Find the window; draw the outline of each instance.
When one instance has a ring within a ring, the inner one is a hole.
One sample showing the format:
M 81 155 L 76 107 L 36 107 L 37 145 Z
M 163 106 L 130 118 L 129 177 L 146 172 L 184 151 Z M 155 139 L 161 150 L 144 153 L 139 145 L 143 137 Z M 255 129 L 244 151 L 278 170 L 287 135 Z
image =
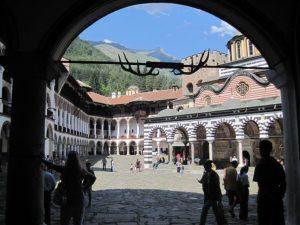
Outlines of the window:
M 239 95 L 244 96 L 246 95 L 249 90 L 249 85 L 246 83 L 242 81 L 236 86 L 236 90 Z
M 237 59 L 240 59 L 241 57 L 241 43 L 242 42 L 238 41 L 236 43 L 237 51 L 236 55 L 237 53 Z
M 205 106 L 211 105 L 211 97 L 208 95 L 204 97 Z
M 248 39 L 249 52 L 249 56 L 255 55 L 254 54 L 254 47 L 253 43 L 249 40 Z
M 192 83 L 188 83 L 187 86 L 186 86 L 189 93 L 193 93 L 193 84 Z

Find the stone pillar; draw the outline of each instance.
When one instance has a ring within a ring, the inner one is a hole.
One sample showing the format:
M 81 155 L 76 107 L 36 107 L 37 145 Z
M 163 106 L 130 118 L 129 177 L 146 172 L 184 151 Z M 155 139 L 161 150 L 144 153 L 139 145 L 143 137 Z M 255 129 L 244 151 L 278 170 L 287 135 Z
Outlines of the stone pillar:
M 111 120 L 109 120 L 108 123 L 108 136 L 110 139 L 111 135 Z
M 213 160 L 213 145 L 214 139 L 207 139 L 207 140 L 209 144 L 209 160 Z
M 140 129 L 138 119 L 137 121 L 137 126 L 136 133 L 136 137 L 139 138 L 140 136 Z
M 139 150 L 140 152 L 139 146 L 137 143 L 136 155 L 139 155 Z
M 43 153 L 45 124 L 46 92 L 46 76 L 47 70 L 50 66 L 47 59 L 42 56 L 34 53 L 23 52 L 12 54 L 5 63 L 5 67 L 14 80 L 12 103 L 10 142 L 10 150 L 8 154 L 7 191 L 6 198 L 6 225 L 23 224 L 39 225 L 43 223 L 43 178 L 41 168 L 41 154 Z
M 159 128 L 157 131 L 157 138 L 160 138 L 161 136 L 161 130 Z
M 130 119 L 125 120 L 127 121 L 127 139 L 129 139 L 130 135 L 130 129 L 129 131 L 130 127 L 130 122 L 129 124 L 130 120 Z
M 93 121 L 94 121 L 94 127 L 93 125 L 94 129 L 93 132 L 94 130 L 93 134 L 95 139 L 96 137 L 96 122 L 97 124 L 95 117 Z
M 104 119 L 101 119 L 101 137 L 104 138 Z
M 129 143 L 126 144 L 127 150 L 127 155 L 130 155 L 130 147 Z
M 120 154 L 119 144 L 117 143 L 116 149 L 117 151 L 117 155 L 121 155 Z
M 161 142 L 157 141 L 157 154 L 160 155 L 161 154 L 160 149 L 160 143 Z
M 194 162 L 194 161 L 195 155 L 194 157 L 195 153 L 195 142 L 194 141 L 190 141 L 190 148 L 191 160 L 191 164 L 195 163 Z
M 108 145 L 108 154 L 111 154 L 111 145 Z
M 104 152 L 104 143 L 102 143 L 101 146 L 101 154 L 105 153 Z
M 117 139 L 119 139 L 120 135 L 120 121 L 121 120 L 117 119 Z
M 238 138 L 240 139 L 237 139 L 238 148 L 238 152 L 239 166 L 243 166 L 243 151 L 242 146 L 243 138 Z
M 173 142 L 168 142 L 168 145 L 169 149 L 168 147 L 169 152 L 168 157 L 169 163 L 172 163 L 172 159 L 173 159 L 172 155 L 173 151 L 173 147 L 172 146 Z
M 0 85 L 1 89 L 0 94 L 0 100 L 1 98 L 0 103 L 0 113 L 4 112 L 3 111 L 3 108 L 2 95 L 3 79 L 3 75 L 4 69 L 0 64 Z

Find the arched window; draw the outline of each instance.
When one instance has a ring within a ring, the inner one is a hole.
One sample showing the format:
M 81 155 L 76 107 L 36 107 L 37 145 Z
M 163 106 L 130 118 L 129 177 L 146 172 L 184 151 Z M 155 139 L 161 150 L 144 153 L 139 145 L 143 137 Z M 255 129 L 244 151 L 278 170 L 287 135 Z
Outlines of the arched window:
M 248 44 L 249 50 L 248 48 L 249 52 L 249 56 L 255 55 L 254 54 L 254 47 L 253 43 L 249 40 L 248 39 Z
M 211 105 L 211 96 L 208 95 L 204 97 L 204 101 L 206 106 Z
M 186 86 L 189 93 L 193 93 L 193 84 L 192 83 L 188 83 L 187 86 Z
M 240 59 L 241 57 L 241 43 L 242 42 L 238 41 L 236 43 L 236 53 L 237 59 Z

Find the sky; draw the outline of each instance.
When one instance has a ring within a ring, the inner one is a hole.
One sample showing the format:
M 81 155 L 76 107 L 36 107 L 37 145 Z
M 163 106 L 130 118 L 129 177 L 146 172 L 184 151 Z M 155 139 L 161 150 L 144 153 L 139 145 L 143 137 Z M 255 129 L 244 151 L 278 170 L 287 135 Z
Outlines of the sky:
M 159 47 L 164 49 L 168 53 L 174 56 L 178 59 L 181 59 L 208 49 L 213 50 L 218 50 L 227 53 L 226 43 L 236 33 L 236 29 L 224 21 L 210 14 L 200 10 L 185 6 L 172 4 L 160 3 L 151 3 L 132 6 L 122 9 L 110 14 L 105 17 L 98 20 L 80 34 L 80 39 L 95 41 L 115 42 L 135 50 L 151 50 Z

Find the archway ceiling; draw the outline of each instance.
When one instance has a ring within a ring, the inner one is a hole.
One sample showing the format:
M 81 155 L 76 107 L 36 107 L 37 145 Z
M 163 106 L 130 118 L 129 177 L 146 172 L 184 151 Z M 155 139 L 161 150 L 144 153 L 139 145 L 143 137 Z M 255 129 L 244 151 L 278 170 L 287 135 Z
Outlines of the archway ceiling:
M 64 1 L 60 0 L 44 1 L 28 1 L 6 0 L 0 7 L 1 12 L 0 19 L 0 32 L 9 49 L 16 51 L 30 52 L 35 51 L 50 55 L 52 54 L 52 58 L 57 59 L 61 56 L 63 52 L 50 52 L 57 47 L 66 46 L 70 41 L 70 37 L 74 37 L 74 33 L 79 32 L 78 30 L 71 30 L 69 25 L 82 21 L 83 16 L 96 11 L 95 9 L 105 5 L 107 12 L 112 11 L 121 5 L 125 6 L 132 3 L 161 2 L 167 2 L 163 1 L 127 0 L 129 1 L 111 0 L 102 1 L 94 0 L 89 1 L 83 0 L 72 0 Z M 242 1 L 238 0 L 227 1 L 211 0 L 168 0 L 168 2 L 187 4 L 200 7 L 216 14 L 229 22 L 233 22 L 242 32 L 246 33 L 250 30 L 248 25 L 252 24 L 252 30 L 259 26 L 260 33 L 264 36 L 258 37 L 259 36 L 252 37 L 248 34 L 249 37 L 253 39 L 257 46 L 261 46 L 262 42 L 262 38 L 268 38 L 273 41 L 273 47 L 278 47 L 284 43 L 289 44 L 289 28 L 295 7 L 292 0 L 282 1 L 273 1 L 271 4 L 267 1 L 253 0 L 246 0 Z M 244 21 L 237 18 L 238 15 L 244 15 Z M 64 42 L 59 45 L 62 36 L 65 37 Z M 95 19 L 90 18 L 88 23 L 92 23 Z M 69 37 L 66 38 L 66 31 L 70 32 Z M 247 27 L 243 25 L 245 21 L 248 21 Z M 276 59 L 269 59 L 275 64 Z M 89 26 L 86 23 L 80 26 Z M 263 51 L 271 51 L 262 49 Z M 250 31 L 247 33 L 254 33 Z

